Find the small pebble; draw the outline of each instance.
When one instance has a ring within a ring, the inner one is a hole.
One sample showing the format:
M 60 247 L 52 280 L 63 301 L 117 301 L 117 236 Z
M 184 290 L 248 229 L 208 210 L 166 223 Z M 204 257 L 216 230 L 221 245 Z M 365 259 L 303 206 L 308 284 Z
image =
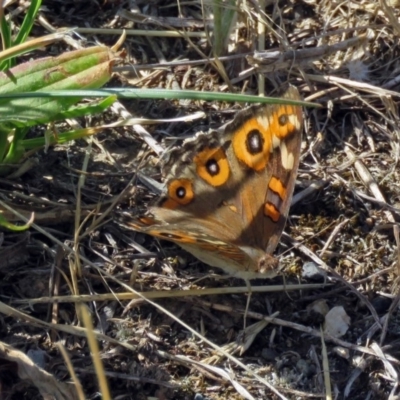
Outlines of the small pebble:
M 323 282 L 326 278 L 326 272 L 317 267 L 317 265 L 313 262 L 307 262 L 303 264 L 302 269 L 302 276 L 303 278 L 319 282 Z

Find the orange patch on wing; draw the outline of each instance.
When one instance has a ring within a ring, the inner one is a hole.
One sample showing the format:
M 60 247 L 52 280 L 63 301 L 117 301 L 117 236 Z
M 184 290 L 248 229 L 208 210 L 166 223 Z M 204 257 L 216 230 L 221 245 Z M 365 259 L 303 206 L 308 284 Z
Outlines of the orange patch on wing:
M 172 234 L 167 233 L 163 233 L 162 236 L 164 239 L 169 240 L 175 242 L 189 244 L 193 244 L 197 243 L 197 237 L 195 236 L 188 235 L 176 233 Z M 162 235 L 157 235 L 160 236 Z
M 283 139 L 289 136 L 294 132 L 296 128 L 290 120 L 289 115 L 292 119 L 294 117 L 297 119 L 299 115 L 297 111 L 298 107 L 293 106 L 289 105 L 281 105 L 273 115 L 273 123 L 270 125 L 273 126 L 272 131 L 279 139 Z
M 269 189 L 270 189 L 279 195 L 280 199 L 283 200 L 286 198 L 286 188 L 281 181 L 273 176 L 270 180 L 269 184 L 268 185 Z
M 192 202 L 194 198 L 194 194 L 193 190 L 192 183 L 189 179 L 176 179 L 168 184 L 168 197 L 162 204 L 162 208 L 172 209 L 176 209 L 180 205 L 186 205 Z
M 226 183 L 229 177 L 230 173 L 230 167 L 225 153 L 223 149 L 219 147 L 220 148 L 207 148 L 199 153 L 194 157 L 194 161 L 196 165 L 196 170 L 199 176 L 205 181 L 209 184 L 215 187 L 221 186 Z
M 280 213 L 278 209 L 271 203 L 267 202 L 264 206 L 264 215 L 271 218 L 272 221 L 277 222 L 279 222 L 278 221 L 280 217 Z
M 171 210 L 174 210 L 179 207 L 179 203 L 178 203 L 174 200 L 167 198 L 161 203 L 161 207 L 164 208 Z
M 154 218 L 143 216 L 145 217 L 141 217 L 137 220 L 144 225 L 149 226 L 150 226 L 156 223 L 156 220 L 155 222 Z
M 234 135 L 232 141 L 233 150 L 237 158 L 247 166 L 252 169 L 259 171 L 263 170 L 266 166 L 269 160 L 272 143 L 272 131 L 270 126 L 267 130 L 263 125 L 261 125 L 256 117 L 246 121 Z M 258 131 L 263 141 L 262 150 L 256 154 L 251 154 L 248 149 L 246 141 L 248 140 L 248 135 L 253 131 Z
M 132 219 L 126 220 L 123 221 L 125 225 L 134 230 L 141 231 L 145 230 L 150 226 L 156 223 L 156 222 L 153 218 L 145 216 L 143 216 L 136 219 Z
M 183 235 L 180 240 L 178 241 L 182 243 L 193 244 L 197 244 L 198 241 L 196 237 L 187 236 L 183 237 Z

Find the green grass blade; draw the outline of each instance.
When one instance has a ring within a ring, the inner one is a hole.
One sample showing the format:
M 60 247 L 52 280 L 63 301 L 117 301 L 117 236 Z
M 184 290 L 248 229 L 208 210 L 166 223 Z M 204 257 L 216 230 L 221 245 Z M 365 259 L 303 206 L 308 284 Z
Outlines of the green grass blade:
M 9 131 L 8 129 L 4 129 L 0 124 L 0 164 L 2 163 L 5 156 L 8 150 L 9 144 L 8 139 Z
M 14 41 L 13 40 L 13 45 L 17 45 L 25 42 L 31 31 L 33 26 L 36 19 L 37 14 L 42 3 L 42 0 L 31 0 L 30 5 L 25 16 L 24 20 L 16 37 Z
M 316 103 L 271 97 L 262 97 L 250 95 L 237 94 L 187 90 L 150 89 L 106 88 L 108 89 L 76 90 L 57 90 L 50 92 L 44 90 L 40 92 L 29 92 L 23 93 L 25 98 L 38 98 L 77 97 L 85 98 L 94 97 L 105 97 L 115 95 L 119 98 L 143 100 L 144 99 L 169 99 L 173 100 L 180 99 L 185 99 L 211 101 L 236 102 L 271 104 L 285 104 L 298 105 L 306 107 L 321 108 L 320 104 Z M 5 120 L 7 117 L 2 106 L 2 100 L 19 98 L 22 94 L 5 93 L 0 95 L 0 122 Z
M 114 104 L 118 97 L 114 95 L 106 98 L 98 102 L 91 104 L 79 105 L 75 107 L 72 107 L 68 110 L 57 115 L 55 115 L 52 121 L 63 120 L 69 118 L 77 118 L 90 115 L 99 114 L 103 112 L 113 104 Z
M 7 49 L 11 47 L 11 31 L 10 26 L 7 22 L 5 17 L 3 14 L 0 25 L 3 49 Z M 0 71 L 2 71 L 6 69 L 9 69 L 12 64 L 10 59 L 0 62 Z
M 12 48 L 14 46 L 19 45 L 25 42 L 31 31 L 35 21 L 36 16 L 38 12 L 42 2 L 41 0 L 32 0 L 26 14 L 23 22 L 21 26 L 15 39 L 12 41 L 10 24 L 7 22 L 5 17 L 3 16 L 1 24 L 1 30 L 3 49 L 4 50 Z M 0 70 L 3 71 L 9 69 L 15 65 L 15 57 L 12 57 L 5 60 L 0 63 Z
M 25 128 L 16 128 L 14 131 L 14 135 L 13 139 L 10 144 L 9 149 L 6 156 L 2 162 L 6 164 L 11 164 L 16 163 L 20 160 L 24 153 L 25 149 L 21 142 L 29 131 L 29 129 L 24 127 Z
M 25 230 L 29 229 L 29 228 L 33 221 L 33 213 L 31 220 L 27 223 L 23 225 L 16 225 L 12 224 L 9 222 L 0 214 L 0 226 L 4 228 L 6 228 L 12 231 L 17 232 L 25 231 Z
M 54 135 L 47 138 L 47 143 L 45 137 L 41 137 L 30 139 L 23 140 L 22 144 L 25 150 L 37 149 L 46 145 L 64 144 L 69 142 L 73 140 L 77 140 L 99 133 L 105 129 L 101 127 L 90 127 L 88 128 L 79 129 L 61 133 L 57 135 L 57 139 Z
M 226 1 L 218 0 L 214 0 L 213 3 L 214 23 L 213 40 L 213 52 L 216 57 L 220 56 L 226 53 L 230 34 L 231 34 L 234 23 L 236 20 L 237 13 L 235 8 L 236 6 L 236 0 L 230 0 Z

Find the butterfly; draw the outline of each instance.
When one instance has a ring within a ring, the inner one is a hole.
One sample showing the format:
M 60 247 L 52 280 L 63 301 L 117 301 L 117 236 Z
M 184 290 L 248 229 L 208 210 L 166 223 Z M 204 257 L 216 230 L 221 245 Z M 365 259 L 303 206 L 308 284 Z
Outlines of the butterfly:
M 162 169 L 166 184 L 165 189 L 154 205 L 150 206 L 146 215 L 136 216 L 125 212 L 118 219 L 118 223 L 126 228 L 145 233 L 177 244 L 208 265 L 220 268 L 232 276 L 247 280 L 257 278 L 272 278 L 278 274 L 278 261 L 272 255 L 278 244 L 287 219 L 296 180 L 301 148 L 302 120 L 302 106 L 283 104 L 268 104 L 250 107 L 237 113 L 233 121 L 227 124 L 223 132 L 215 131 L 199 134 L 168 153 Z M 298 90 L 292 86 L 283 94 L 282 99 L 301 100 Z

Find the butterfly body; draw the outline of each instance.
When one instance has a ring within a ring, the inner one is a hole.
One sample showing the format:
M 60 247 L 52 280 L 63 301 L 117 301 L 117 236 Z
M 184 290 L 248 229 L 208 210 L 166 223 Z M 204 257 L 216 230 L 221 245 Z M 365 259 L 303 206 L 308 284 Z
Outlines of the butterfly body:
M 167 189 L 149 210 L 148 216 L 123 218 L 122 225 L 176 243 L 202 261 L 212 266 L 221 268 L 231 275 L 245 279 L 271 278 L 277 275 L 278 261 L 271 256 L 278 243 L 287 218 L 293 192 L 299 162 L 301 141 L 302 111 L 298 105 L 273 105 L 253 106 L 238 113 L 234 120 L 226 126 L 224 131 L 197 135 L 169 153 L 163 167 Z M 283 97 L 289 99 L 300 100 L 298 90 L 291 86 Z

